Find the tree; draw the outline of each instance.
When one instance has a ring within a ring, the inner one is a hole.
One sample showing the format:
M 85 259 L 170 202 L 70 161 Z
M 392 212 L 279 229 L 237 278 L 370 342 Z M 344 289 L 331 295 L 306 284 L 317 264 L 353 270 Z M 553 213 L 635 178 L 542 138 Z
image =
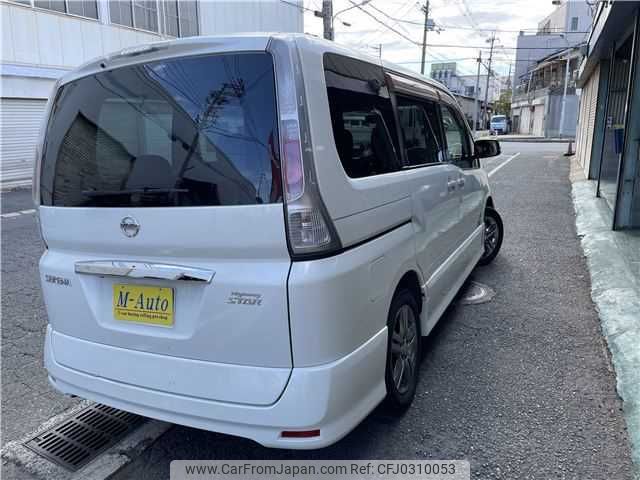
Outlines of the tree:
M 511 108 L 511 102 L 512 92 L 510 89 L 502 92 L 498 100 L 495 105 L 496 113 L 497 114 L 509 115 Z

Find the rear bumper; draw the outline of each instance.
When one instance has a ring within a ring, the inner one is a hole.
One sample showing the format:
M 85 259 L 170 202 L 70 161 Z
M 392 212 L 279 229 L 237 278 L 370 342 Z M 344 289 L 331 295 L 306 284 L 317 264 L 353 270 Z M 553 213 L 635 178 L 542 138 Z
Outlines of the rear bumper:
M 45 363 L 51 384 L 61 392 L 75 395 L 141 415 L 187 426 L 249 438 L 267 447 L 309 449 L 327 446 L 337 441 L 352 430 L 385 396 L 384 374 L 388 331 L 384 328 L 351 353 L 331 363 L 318 366 L 292 369 L 288 384 L 279 399 L 271 405 L 263 406 L 223 402 L 141 387 L 120 381 L 116 381 L 81 371 L 84 356 L 77 356 L 77 369 L 57 362 L 52 339 L 54 332 L 48 325 L 45 347 Z M 282 430 L 307 430 L 320 429 L 320 436 L 309 438 L 281 438 Z M 117 348 L 92 342 L 91 348 L 101 355 L 116 354 Z M 130 365 L 140 375 L 139 367 L 144 364 Z M 193 382 L 206 382 L 206 378 L 194 378 Z

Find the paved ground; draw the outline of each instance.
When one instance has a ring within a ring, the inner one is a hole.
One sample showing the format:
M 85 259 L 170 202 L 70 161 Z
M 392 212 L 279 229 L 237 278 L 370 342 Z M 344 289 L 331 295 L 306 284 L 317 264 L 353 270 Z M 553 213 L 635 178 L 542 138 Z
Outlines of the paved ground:
M 599 321 L 589 296 L 589 277 L 576 234 L 568 179 L 569 163 L 562 155 L 565 145 L 505 144 L 504 154 L 523 153 L 491 177 L 497 204 L 507 227 L 504 249 L 493 265 L 475 271 L 473 278 L 494 288 L 498 295 L 488 304 L 451 308 L 425 343 L 425 353 L 416 402 L 403 418 L 394 421 L 378 409 L 355 430 L 335 446 L 313 452 L 267 450 L 249 441 L 183 427 L 174 427 L 132 464 L 121 471 L 117 478 L 156 479 L 167 478 L 170 459 L 354 458 L 465 458 L 471 461 L 473 478 L 520 479 L 632 479 L 629 446 L 609 359 L 600 334 Z M 486 169 L 494 169 L 505 158 L 486 161 Z
M 117 479 L 166 479 L 171 459 L 332 458 L 465 458 L 471 461 L 474 478 L 535 479 L 632 479 L 629 446 L 609 358 L 590 296 L 589 277 L 576 234 L 568 177 L 568 160 L 561 156 L 565 145 L 504 144 L 504 156 L 484 162 L 488 171 L 499 167 L 512 153 L 522 153 L 492 176 L 495 200 L 508 228 L 502 252 L 491 266 L 475 270 L 473 278 L 494 288 L 498 294 L 489 304 L 451 307 L 426 342 L 417 400 L 404 417 L 396 421 L 377 409 L 358 428 L 335 446 L 313 452 L 269 450 L 242 439 L 176 426 L 159 439 L 149 450 L 117 475 Z M 2 219 L 2 286 L 3 290 L 2 355 L 2 401 L 3 443 L 28 433 L 50 416 L 74 403 L 48 389 L 41 361 L 45 316 L 37 282 L 36 262 L 42 248 L 33 214 Z M 23 210 L 24 193 L 2 195 L 4 214 L 7 204 Z
M 1 348 L 2 374 L 1 387 L 2 432 L 1 439 L 3 445 L 32 431 L 50 417 L 65 410 L 76 401 L 56 393 L 48 384 L 42 361 L 46 316 L 38 280 L 37 264 L 43 249 L 34 214 L 28 213 L 2 219 L 2 274 L 1 279 L 2 301 Z M 30 189 L 15 192 L 4 193 L 0 196 L 2 214 L 33 209 Z

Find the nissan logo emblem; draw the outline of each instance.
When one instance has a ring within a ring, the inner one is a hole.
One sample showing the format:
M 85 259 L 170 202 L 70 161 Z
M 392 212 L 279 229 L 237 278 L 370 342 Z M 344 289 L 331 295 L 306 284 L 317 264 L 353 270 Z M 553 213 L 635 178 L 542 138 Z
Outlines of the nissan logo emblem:
M 136 236 L 140 229 L 140 225 L 138 221 L 134 218 L 130 216 L 127 216 L 122 219 L 120 223 L 120 228 L 124 235 L 131 238 Z

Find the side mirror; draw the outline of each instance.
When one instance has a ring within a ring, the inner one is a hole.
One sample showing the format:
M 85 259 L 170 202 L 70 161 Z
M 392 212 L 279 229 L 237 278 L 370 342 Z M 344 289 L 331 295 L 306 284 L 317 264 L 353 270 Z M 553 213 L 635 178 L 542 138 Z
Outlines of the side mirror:
M 474 142 L 475 152 L 476 158 L 480 159 L 483 158 L 493 157 L 501 154 L 501 150 L 499 142 L 497 140 L 489 139 L 479 139 Z

